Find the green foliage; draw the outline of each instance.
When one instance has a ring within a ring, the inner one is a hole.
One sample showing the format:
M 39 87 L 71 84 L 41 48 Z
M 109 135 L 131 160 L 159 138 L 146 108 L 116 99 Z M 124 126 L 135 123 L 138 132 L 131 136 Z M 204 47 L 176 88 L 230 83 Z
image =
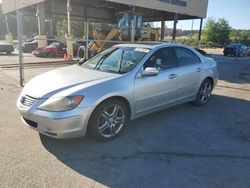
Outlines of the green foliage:
M 237 30 L 233 29 L 232 31 L 231 29 L 230 35 L 230 39 L 231 43 L 237 43 L 239 42 L 245 45 L 250 46 L 250 30 Z
M 229 37 L 231 28 L 229 25 L 228 21 L 223 18 L 218 19 L 218 21 L 212 18 L 209 18 L 206 23 L 204 29 L 202 37 L 204 42 L 208 43 L 212 43 L 222 47 L 228 44 L 229 42 Z
M 197 47 L 198 41 L 198 33 L 196 33 L 191 37 L 189 37 L 185 36 L 176 38 L 176 42 L 179 43 L 184 44 L 195 47 L 196 45 Z

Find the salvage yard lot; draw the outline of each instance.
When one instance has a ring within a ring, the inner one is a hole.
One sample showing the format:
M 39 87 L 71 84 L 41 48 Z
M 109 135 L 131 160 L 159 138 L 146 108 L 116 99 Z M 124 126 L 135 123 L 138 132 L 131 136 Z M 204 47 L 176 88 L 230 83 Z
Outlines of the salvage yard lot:
M 112 187 L 168 187 L 181 188 L 185 187 L 210 188 L 224 187 L 229 188 L 241 187 L 246 188 L 250 187 L 250 65 L 250 58 L 245 58 L 224 57 L 219 54 L 212 56 L 217 60 L 220 74 L 220 80 L 209 103 L 203 107 L 196 107 L 189 104 L 182 105 L 149 115 L 131 122 L 122 135 L 113 141 L 101 143 L 95 141 L 88 137 L 68 140 L 57 140 L 43 136 L 25 126 L 21 121 L 16 108 L 16 100 L 21 90 L 18 86 L 18 70 L 14 68 L 8 69 L 0 69 L 0 112 L 1 116 L 0 125 L 0 187 L 101 187 L 105 186 Z M 42 72 L 56 68 L 55 66 L 46 66 L 48 67 L 30 68 L 25 69 L 26 80 Z

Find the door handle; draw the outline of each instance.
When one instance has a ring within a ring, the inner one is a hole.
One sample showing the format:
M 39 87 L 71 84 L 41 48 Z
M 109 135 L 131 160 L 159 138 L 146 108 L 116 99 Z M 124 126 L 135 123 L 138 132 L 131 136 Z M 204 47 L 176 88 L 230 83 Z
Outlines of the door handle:
M 201 72 L 201 68 L 197 68 L 196 72 L 197 70 L 197 72 Z
M 169 74 L 169 79 L 173 79 L 177 77 L 177 74 L 171 74 L 170 76 Z

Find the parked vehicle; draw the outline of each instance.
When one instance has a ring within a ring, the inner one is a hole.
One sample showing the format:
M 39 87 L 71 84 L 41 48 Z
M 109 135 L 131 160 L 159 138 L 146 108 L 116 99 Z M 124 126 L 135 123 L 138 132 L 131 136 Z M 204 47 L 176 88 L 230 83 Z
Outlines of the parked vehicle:
M 225 47 L 223 52 L 224 54 L 224 56 L 232 55 L 235 56 L 239 56 L 239 57 L 244 55 L 244 51 L 248 48 L 244 45 L 240 44 L 232 44 L 230 45 L 229 45 Z
M 44 48 L 39 48 L 33 51 L 32 53 L 37 57 L 62 57 L 66 52 L 67 54 L 67 46 L 63 43 L 59 42 L 55 42 Z M 73 55 L 76 56 L 77 54 L 78 48 L 81 47 L 74 44 L 76 43 L 73 43 Z
M 63 43 L 59 42 L 55 42 L 46 47 L 42 48 L 38 48 L 32 52 L 32 54 L 38 57 L 55 57 L 62 56 L 64 54 L 66 46 Z
M 119 135 L 129 121 L 152 112 L 158 111 L 171 106 L 191 101 L 198 106 L 202 106 L 207 103 L 216 84 L 218 78 L 217 65 L 214 60 L 203 56 L 191 47 L 175 44 L 141 45 L 143 44 L 123 44 L 114 46 L 100 53 L 86 61 L 78 65 L 74 65 L 54 70 L 43 74 L 34 78 L 26 84 L 17 101 L 17 105 L 23 121 L 29 127 L 43 134 L 56 138 L 69 138 L 83 136 L 88 132 L 92 134 L 95 138 L 102 140 L 109 140 L 114 138 Z
M 14 52 L 14 48 L 13 45 L 10 44 L 5 42 L 0 42 L 0 52 L 6 52 L 8 54 L 12 54 L 10 53 Z
M 38 48 L 38 42 L 39 38 L 37 37 L 35 37 L 31 39 L 26 41 L 25 43 L 24 41 L 23 48 L 23 52 L 27 53 L 31 53 L 36 49 Z M 55 42 L 60 42 L 54 38 L 56 37 L 47 36 L 47 44 L 49 45 Z

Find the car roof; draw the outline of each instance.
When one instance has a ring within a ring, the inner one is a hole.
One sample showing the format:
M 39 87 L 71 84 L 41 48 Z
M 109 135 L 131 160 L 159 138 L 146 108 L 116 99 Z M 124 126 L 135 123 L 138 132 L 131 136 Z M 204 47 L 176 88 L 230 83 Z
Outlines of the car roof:
M 11 45 L 5 41 L 0 41 L 0 44 L 3 45 Z
M 173 43 L 162 43 L 158 42 L 160 43 L 150 43 L 144 44 L 146 43 L 140 44 L 141 43 L 131 44 L 132 43 L 122 44 L 114 45 L 114 47 L 119 47 L 117 48 L 126 47 L 138 48 L 142 48 L 153 49 L 159 47 L 164 47 L 179 46 L 185 47 L 185 45 Z

